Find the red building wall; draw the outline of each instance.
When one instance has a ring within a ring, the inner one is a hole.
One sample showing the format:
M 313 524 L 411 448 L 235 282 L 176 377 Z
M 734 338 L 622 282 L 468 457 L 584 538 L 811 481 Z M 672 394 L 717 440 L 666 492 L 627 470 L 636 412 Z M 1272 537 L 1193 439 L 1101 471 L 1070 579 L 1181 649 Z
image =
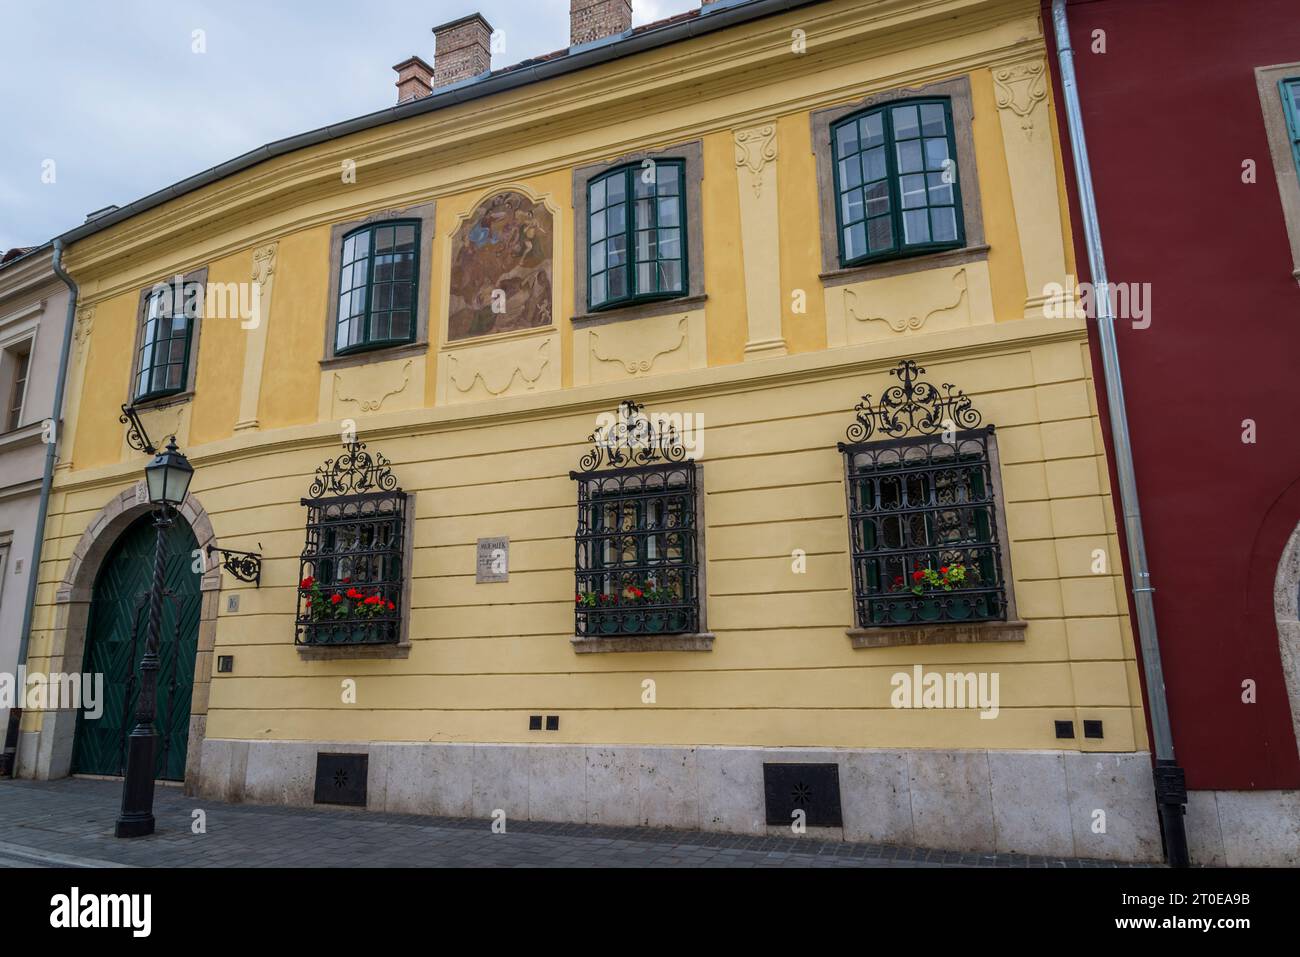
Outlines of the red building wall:
M 1151 327 L 1142 330 L 1121 319 L 1117 331 L 1177 758 L 1192 789 L 1300 788 L 1300 763 L 1281 664 L 1273 601 L 1274 580 L 1283 548 L 1300 519 L 1300 300 L 1254 72 L 1256 67 L 1300 61 L 1300 0 L 1072 0 L 1068 14 L 1109 280 L 1151 284 Z M 1088 271 L 1072 165 L 1067 161 L 1079 268 Z M 1243 681 L 1256 681 L 1258 704 L 1242 703 Z M 1063 104 L 1053 39 L 1051 61 L 1057 104 Z M 1243 161 L 1257 162 L 1256 183 L 1242 183 Z M 1243 444 L 1243 422 L 1256 422 L 1257 444 Z M 1093 53 L 1095 30 L 1104 30 L 1106 53 Z M 1049 1 L 1042 6 L 1047 35 L 1054 38 Z M 1099 384 L 1102 373 L 1094 335 L 1093 356 Z M 1069 137 L 1061 107 L 1062 137 L 1068 152 Z

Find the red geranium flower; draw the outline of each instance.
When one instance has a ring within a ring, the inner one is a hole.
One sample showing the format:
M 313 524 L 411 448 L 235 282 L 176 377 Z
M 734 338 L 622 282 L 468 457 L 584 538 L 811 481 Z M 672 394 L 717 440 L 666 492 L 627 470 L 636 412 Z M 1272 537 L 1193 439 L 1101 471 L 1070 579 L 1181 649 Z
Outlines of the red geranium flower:
M 913 580 L 918 582 L 923 580 L 925 576 L 924 572 L 920 570 L 913 573 Z
M 300 584 L 300 588 L 307 590 L 311 589 L 315 585 L 315 580 L 311 577 L 306 577 Z
M 337 593 L 331 597 L 331 602 L 336 605 L 340 603 L 343 599 L 343 596 Z
M 947 575 L 950 569 L 946 566 L 940 568 L 940 574 Z
M 387 606 L 389 611 L 394 611 L 395 609 L 395 605 L 394 603 L 390 601 Z

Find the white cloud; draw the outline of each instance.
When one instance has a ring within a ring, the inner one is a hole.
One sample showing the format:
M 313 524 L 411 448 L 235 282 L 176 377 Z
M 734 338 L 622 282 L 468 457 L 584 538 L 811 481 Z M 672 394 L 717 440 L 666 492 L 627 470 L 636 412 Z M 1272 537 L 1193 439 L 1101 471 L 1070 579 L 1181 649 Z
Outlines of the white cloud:
M 439 0 L 427 5 L 398 0 L 316 0 L 311 4 L 275 4 L 260 0 L 129 0 L 113 4 L 82 1 L 71 4 L 10 4 L 0 38 L 0 122 L 7 139 L 0 157 L 0 247 L 38 244 L 84 221 L 85 213 L 112 204 L 123 205 L 268 142 L 390 106 L 395 100 L 393 65 L 413 53 L 433 60 L 433 26 L 477 8 L 507 37 L 507 51 L 493 62 L 500 67 L 568 46 L 568 0 L 477 0 Z M 641 24 L 693 9 L 700 0 L 634 0 L 634 22 Z M 48 157 L 59 163 L 57 184 L 40 183 L 40 163 Z M 192 34 L 197 28 L 205 32 L 206 53 L 192 53 Z

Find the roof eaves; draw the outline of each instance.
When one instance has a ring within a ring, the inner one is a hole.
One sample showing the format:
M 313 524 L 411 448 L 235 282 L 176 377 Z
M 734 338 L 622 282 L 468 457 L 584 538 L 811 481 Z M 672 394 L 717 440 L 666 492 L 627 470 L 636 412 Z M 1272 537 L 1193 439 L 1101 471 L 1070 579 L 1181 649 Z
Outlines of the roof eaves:
M 733 26 L 813 4 L 821 0 L 746 0 L 705 14 L 695 10 L 635 29 L 629 36 L 614 43 L 574 52 L 564 49 L 520 64 L 487 73 L 468 83 L 318 129 L 271 142 L 148 195 L 113 212 L 67 231 L 59 236 L 66 244 L 87 238 L 149 210 L 273 158 L 359 132 L 493 95 L 718 31 Z

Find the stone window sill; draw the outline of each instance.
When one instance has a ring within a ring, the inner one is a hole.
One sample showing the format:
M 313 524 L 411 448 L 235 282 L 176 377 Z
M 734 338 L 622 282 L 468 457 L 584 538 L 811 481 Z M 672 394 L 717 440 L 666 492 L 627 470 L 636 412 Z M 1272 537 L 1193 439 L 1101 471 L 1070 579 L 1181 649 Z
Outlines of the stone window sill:
M 660 316 L 694 310 L 703 306 L 708 299 L 707 295 L 697 295 L 644 303 L 637 303 L 604 311 L 584 313 L 572 317 L 572 323 L 576 326 L 588 326 Z
M 846 632 L 855 649 L 863 649 L 975 643 L 1024 642 L 1028 622 L 1016 620 L 1006 622 L 998 621 L 961 624 L 925 625 L 881 628 L 851 629 Z
M 669 652 L 711 652 L 715 638 L 714 634 L 702 633 L 689 635 L 605 637 L 600 638 L 574 637 L 571 642 L 576 654 Z
M 322 646 L 300 645 L 296 646 L 300 660 L 309 661 L 332 660 L 388 660 L 409 659 L 412 645 L 408 642 L 390 645 L 354 646 L 342 645 Z
M 145 400 L 133 400 L 127 405 L 138 412 L 161 410 L 189 402 L 195 397 L 195 389 L 190 389 L 183 392 Z
M 430 348 L 427 341 L 417 342 L 338 356 L 333 356 L 320 360 L 319 364 L 322 370 L 339 369 L 425 356 Z
M 44 425 L 43 421 L 37 421 L 8 432 L 0 433 L 0 451 L 5 451 L 10 449 L 29 445 L 40 444 L 44 433 Z
M 819 277 L 828 287 L 878 279 L 987 260 L 990 249 L 989 245 L 977 245 L 916 256 L 887 260 L 851 267 L 838 269 L 823 273 Z

